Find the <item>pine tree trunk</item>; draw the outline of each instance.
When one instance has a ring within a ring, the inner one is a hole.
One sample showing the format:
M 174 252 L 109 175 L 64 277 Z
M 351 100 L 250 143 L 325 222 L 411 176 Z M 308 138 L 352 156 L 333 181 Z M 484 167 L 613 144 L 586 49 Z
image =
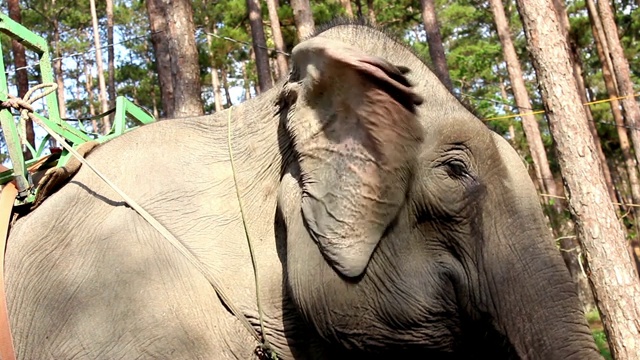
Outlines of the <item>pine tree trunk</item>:
M 53 21 L 53 51 L 54 53 L 53 70 L 57 86 L 57 94 L 59 110 L 59 115 L 62 119 L 66 117 L 66 109 L 64 81 L 60 45 L 60 40 L 59 23 L 56 17 Z M 55 5 L 55 0 L 53 0 L 53 4 Z
M 587 271 L 614 358 L 625 359 L 635 358 L 640 352 L 640 327 L 636 324 L 640 314 L 640 282 L 626 243 L 625 236 L 608 195 L 601 168 L 575 81 L 565 38 L 560 30 L 551 0 L 517 0 L 518 6 L 529 48 L 540 84 L 543 100 L 549 115 L 550 130 L 556 144 L 558 157 L 568 196 L 569 209 L 576 225 L 576 231 L 586 259 Z
M 290 0 L 290 3 L 293 10 L 294 19 L 296 26 L 298 38 L 299 41 L 302 41 L 313 33 L 315 25 L 310 5 L 309 0 Z
M 166 117 L 183 117 L 204 115 L 201 94 L 200 70 L 198 60 L 198 53 L 195 40 L 195 27 L 193 21 L 193 9 L 189 0 L 147 0 L 146 2 L 152 34 L 151 40 L 155 51 L 161 90 L 161 97 Z
M 374 5 L 374 1 L 372 0 L 367 0 L 368 19 L 370 23 L 374 25 L 378 22 L 376 20 L 376 15 Z
M 106 0 L 107 35 L 107 40 L 108 48 L 107 52 L 108 60 L 108 70 L 107 68 L 108 76 L 108 83 L 109 105 L 110 108 L 114 108 L 116 101 L 115 67 L 114 63 L 115 59 L 114 40 L 114 27 L 113 0 Z
M 508 131 L 511 144 L 515 149 L 517 141 L 515 131 L 513 124 L 514 123 L 510 121 Z M 500 77 L 499 85 L 502 98 L 505 102 L 508 100 L 508 96 L 506 91 L 506 87 L 504 83 L 504 78 Z M 510 107 L 505 104 L 504 109 L 507 113 L 510 109 Z M 535 182 L 539 182 L 542 180 L 540 179 L 534 179 Z
M 95 109 L 93 105 L 93 77 L 91 73 L 91 68 L 88 61 L 87 62 L 86 56 L 83 56 L 83 61 L 85 80 L 85 84 L 87 96 L 87 99 L 89 110 L 90 117 L 95 115 Z M 92 119 L 92 130 L 95 134 L 100 132 L 96 119 Z
M 640 181 L 638 178 L 637 165 L 634 157 L 632 153 L 629 138 L 624 122 L 619 101 L 615 99 L 618 95 L 611 69 L 607 61 L 605 53 L 605 47 L 602 42 L 603 38 L 596 35 L 597 29 L 597 13 L 594 13 L 595 7 L 593 5 L 587 8 L 598 56 L 602 64 L 602 72 L 605 85 L 611 101 L 609 102 L 614 120 L 625 165 L 629 181 L 629 186 L 633 203 L 640 204 Z M 637 208 L 633 207 L 630 209 L 633 213 L 637 228 L 639 227 L 640 213 Z
M 582 62 L 579 55 L 579 50 L 576 44 L 570 36 L 570 23 L 563 0 L 552 0 L 560 26 L 561 31 L 566 40 L 569 47 L 569 55 L 571 59 L 573 68 L 573 75 L 576 81 L 577 89 L 583 104 L 589 103 L 586 93 L 586 89 L 582 75 Z M 585 106 L 585 111 L 590 130 L 593 136 L 595 148 L 599 157 L 608 191 L 612 201 L 616 201 L 616 196 L 612 178 L 601 144 L 600 138 L 589 106 Z
M 340 2 L 342 6 L 345 10 L 345 14 L 349 17 L 352 18 L 353 16 L 353 12 L 351 4 L 351 0 L 340 0 Z
M 90 4 L 92 20 L 96 62 L 99 87 L 99 98 L 101 105 L 101 109 L 102 113 L 107 112 L 109 109 L 106 86 L 103 67 L 102 57 L 102 53 L 96 8 L 95 0 L 90 0 Z M 111 123 L 108 116 L 102 117 L 103 123 L 103 134 L 108 134 L 111 129 Z
M 247 66 L 246 62 L 242 62 L 242 63 L 243 84 L 245 93 L 244 99 L 245 101 L 251 99 L 250 84 L 247 71 Z
M 233 105 L 232 100 L 230 95 L 228 79 L 228 74 L 225 67 L 224 66 L 221 70 L 221 74 L 223 87 L 225 92 L 225 95 L 227 103 L 226 102 L 227 107 L 231 107 Z
M 633 96 L 634 92 L 633 84 L 631 80 L 629 65 L 619 40 L 617 27 L 615 21 L 611 5 L 608 1 L 601 0 L 597 2 L 606 41 L 606 45 L 611 53 L 612 69 L 617 82 L 619 96 L 624 97 L 621 102 L 625 112 L 625 118 L 627 126 L 634 128 L 638 127 L 640 123 L 640 107 Z M 631 131 L 631 137 L 637 162 L 640 163 L 640 131 Z
M 286 47 L 283 40 L 277 9 L 278 7 L 277 0 L 266 0 L 271 26 L 272 34 L 275 46 L 277 52 L 276 57 L 276 61 L 278 73 L 278 80 L 287 75 L 288 73 L 288 63 L 286 55 Z
M 251 29 L 252 43 L 259 83 L 261 91 L 266 91 L 273 86 L 270 69 L 268 51 L 266 46 L 266 42 L 262 20 L 260 3 L 259 0 L 247 0 L 247 7 L 249 14 L 249 20 Z
M 451 91 L 453 88 L 449 73 L 443 46 L 436 14 L 435 4 L 435 0 L 421 0 L 422 12 L 422 16 L 427 37 L 427 41 L 429 46 L 429 53 L 434 66 L 435 73 L 443 84 Z
M 223 109 L 222 102 L 222 97 L 220 87 L 220 83 L 217 71 L 217 68 L 214 59 L 213 54 L 211 54 L 210 62 L 210 68 L 212 87 L 213 92 L 214 96 L 214 107 L 217 113 Z M 206 37 L 209 51 L 211 53 L 212 51 L 212 34 L 207 33 Z M 216 34 L 217 30 L 217 25 L 213 22 L 211 26 L 213 34 Z M 208 18 L 205 17 L 205 23 L 209 23 Z
M 15 68 L 19 69 L 27 66 L 25 48 L 21 43 L 14 39 L 13 38 L 11 43 L 14 63 Z M 16 71 L 16 77 L 18 96 L 22 99 L 29 90 L 28 75 L 27 69 L 21 69 Z M 17 23 L 21 23 L 21 10 L 18 0 L 8 0 L 9 17 Z M 27 142 L 35 149 L 35 135 L 32 120 L 28 119 L 25 122 L 25 137 Z M 25 161 L 32 159 L 31 151 L 25 150 L 23 154 Z
M 156 66 L 160 88 L 160 100 L 161 98 L 163 116 L 171 118 L 174 113 L 174 95 L 173 82 L 171 72 L 171 58 L 168 41 L 169 35 L 166 20 L 165 22 L 162 6 L 162 4 L 154 0 L 147 0 L 146 3 L 150 26 L 151 34 L 151 41 L 154 49 Z
M 559 195 L 553 175 L 550 169 L 549 163 L 542 139 L 538 123 L 534 115 L 530 114 L 531 104 L 524 81 L 524 76 L 512 41 L 508 23 L 501 0 L 490 0 L 490 4 L 494 15 L 497 31 L 502 45 L 504 57 L 517 106 L 521 115 L 523 128 L 533 161 L 534 168 L 536 173 L 537 181 L 541 182 L 541 187 L 549 194 L 553 196 Z M 556 200 L 554 204 L 554 208 L 557 212 L 561 212 L 560 202 Z
M 362 5 L 361 0 L 356 0 L 356 5 L 357 15 L 359 19 L 361 19 L 363 18 Z

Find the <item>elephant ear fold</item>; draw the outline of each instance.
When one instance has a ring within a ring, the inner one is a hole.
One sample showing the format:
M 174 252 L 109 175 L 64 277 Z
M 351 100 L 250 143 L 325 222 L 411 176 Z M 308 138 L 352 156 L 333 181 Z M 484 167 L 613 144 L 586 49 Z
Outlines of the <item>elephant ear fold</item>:
M 416 117 L 417 107 L 423 101 L 413 90 L 405 75 L 409 69 L 394 66 L 382 58 L 368 55 L 341 42 L 319 37 L 315 37 L 296 46 L 292 52 L 293 71 L 288 85 L 298 88 L 295 108 L 289 112 L 286 127 L 292 139 L 301 169 L 302 214 L 309 232 L 328 262 L 344 277 L 358 277 L 364 272 L 375 249 L 387 229 L 396 218 L 405 200 L 418 149 L 423 140 L 423 130 Z

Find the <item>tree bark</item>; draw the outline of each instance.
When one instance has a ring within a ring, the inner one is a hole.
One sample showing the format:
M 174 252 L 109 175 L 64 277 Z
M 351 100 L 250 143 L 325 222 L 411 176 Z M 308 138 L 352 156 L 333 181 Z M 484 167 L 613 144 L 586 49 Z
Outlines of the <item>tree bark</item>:
M 305 39 L 313 33 L 315 25 L 310 5 L 309 0 L 291 0 L 290 3 L 293 11 L 294 19 L 296 25 L 298 40 L 301 41 Z
M 156 56 L 157 66 L 161 89 L 161 99 L 166 117 L 172 118 L 204 115 L 201 94 L 200 70 L 198 60 L 198 53 L 195 40 L 195 27 L 193 21 L 193 9 L 189 0 L 147 0 L 146 2 L 152 34 L 151 38 Z
M 114 27 L 113 0 L 106 0 L 107 35 L 107 42 L 108 48 L 107 52 L 108 62 L 108 81 L 109 107 L 114 109 L 116 101 L 115 67 L 114 63 L 115 59 L 114 40 Z
M 26 67 L 27 65 L 25 48 L 21 43 L 14 39 L 13 38 L 11 43 L 14 60 L 15 69 L 21 69 L 16 71 L 16 78 L 18 95 L 21 99 L 25 96 L 29 89 L 28 74 Z M 21 10 L 18 0 L 8 0 L 9 17 L 17 23 L 21 23 Z M 32 120 L 26 118 L 25 125 L 25 140 L 35 149 L 35 135 Z M 31 151 L 25 149 L 23 152 L 24 159 L 25 161 L 33 159 Z
M 210 66 L 212 88 L 214 96 L 214 108 L 217 113 L 223 109 L 222 102 L 222 97 L 220 87 L 220 83 L 217 71 L 217 69 L 212 52 L 212 34 L 207 33 L 206 37 L 209 50 L 210 55 L 211 53 Z M 213 35 L 217 33 L 217 27 L 214 21 L 211 23 Z M 205 18 L 205 22 L 209 24 L 208 18 Z
M 542 139 L 538 123 L 534 115 L 530 114 L 531 104 L 524 81 L 524 76 L 512 41 L 508 23 L 501 0 L 490 0 L 490 5 L 494 15 L 497 31 L 502 45 L 504 57 L 517 106 L 521 115 L 523 128 L 532 157 L 537 180 L 541 185 L 542 189 L 552 196 L 558 196 L 559 194 L 553 175 L 550 169 L 549 163 Z M 559 213 L 562 208 L 556 198 L 554 208 Z
M 278 5 L 276 0 L 266 0 L 271 26 L 272 34 L 276 50 L 276 61 L 278 73 L 278 79 L 280 79 L 288 74 L 288 63 L 286 55 L 286 47 L 283 40 L 277 9 Z
M 85 80 L 85 84 L 87 95 L 87 99 L 90 117 L 95 115 L 95 109 L 93 103 L 93 78 L 91 72 L 91 68 L 88 61 L 87 62 L 86 56 L 83 56 L 83 60 Z M 100 131 L 96 119 L 91 119 L 92 127 L 94 133 L 99 133 Z
M 357 15 L 359 19 L 363 19 L 362 6 L 361 0 L 354 0 L 356 1 L 356 5 Z
M 351 0 L 340 0 L 341 5 L 342 5 L 345 10 L 345 14 L 350 18 L 353 18 L 353 12 L 351 4 Z
M 552 0 L 560 26 L 561 32 L 565 36 L 568 46 L 569 55 L 572 62 L 573 70 L 573 75 L 576 81 L 577 89 L 583 104 L 589 103 L 582 74 L 582 62 L 579 54 L 579 50 L 576 44 L 570 36 L 570 24 L 568 15 L 563 0 Z M 616 195 L 612 178 L 601 144 L 600 138 L 596 128 L 590 106 L 585 106 L 585 111 L 590 130 L 592 134 L 596 151 L 600 160 L 607 189 L 612 200 L 615 202 Z
M 93 32 L 97 70 L 99 89 L 99 98 L 101 105 L 101 109 L 102 113 L 107 112 L 109 109 L 106 86 L 103 67 L 102 57 L 102 53 L 96 8 L 95 0 L 90 0 L 90 9 L 92 18 Z M 105 134 L 109 133 L 111 129 L 111 123 L 109 117 L 106 116 L 102 118 L 103 122 L 103 129 L 102 133 Z
M 245 101 L 251 99 L 250 84 L 249 78 L 248 77 L 247 66 L 246 62 L 242 62 L 243 85 L 244 86 L 245 94 Z
M 451 91 L 453 90 L 452 82 L 451 81 L 447 64 L 436 14 L 435 4 L 435 0 L 421 0 L 422 12 L 422 16 L 427 38 L 430 56 L 433 63 L 436 75 L 445 86 Z
M 261 8 L 259 0 L 247 0 L 247 6 L 251 30 L 252 42 L 253 51 L 255 55 L 255 60 L 260 88 L 261 91 L 266 91 L 273 86 L 270 69 L 268 51 L 266 46 L 266 42 L 262 20 L 261 12 Z
M 227 69 L 223 67 L 221 70 L 221 74 L 223 87 L 225 92 L 225 95 L 227 103 L 227 107 L 231 107 L 233 105 L 232 100 L 230 95 L 228 79 L 228 74 L 226 70 Z
M 154 0 L 147 0 L 146 3 L 150 26 L 151 34 L 151 41 L 154 49 L 156 66 L 160 88 L 160 98 L 162 105 L 162 110 L 164 117 L 173 117 L 174 111 L 174 94 L 173 83 L 171 73 L 171 56 L 168 41 L 169 34 L 167 24 L 164 18 L 164 12 L 162 8 L 162 4 Z
M 640 107 L 633 96 L 634 92 L 633 84 L 631 80 L 629 65 L 619 40 L 618 32 L 611 5 L 608 1 L 601 0 L 597 2 L 607 47 L 611 53 L 612 69 L 617 82 L 619 96 L 626 97 L 620 100 L 625 112 L 626 125 L 633 129 L 637 127 L 640 122 Z M 640 131 L 631 131 L 631 137 L 635 153 L 636 161 L 640 164 Z
M 529 48 L 538 77 L 544 103 L 549 115 L 550 129 L 557 147 L 558 157 L 568 196 L 569 209 L 576 225 L 576 231 L 586 259 L 587 272 L 590 276 L 590 281 L 604 325 L 613 357 L 620 359 L 635 358 L 640 351 L 640 327 L 637 322 L 640 317 L 640 283 L 627 246 L 625 236 L 608 195 L 599 161 L 575 81 L 565 38 L 560 30 L 551 0 L 517 0 L 518 6 Z
M 56 17 L 53 21 L 53 49 L 54 55 L 53 66 L 53 70 L 57 86 L 57 94 L 59 110 L 59 114 L 60 118 L 66 118 L 66 109 L 64 81 L 60 45 L 60 40 L 59 23 Z M 55 0 L 51 1 L 55 6 Z
M 593 4 L 587 7 L 589 17 L 598 56 L 602 65 L 602 70 L 603 78 L 608 95 L 611 99 L 609 103 L 615 123 L 620 145 L 629 182 L 629 186 L 633 203 L 640 204 L 640 180 L 638 179 L 637 164 L 631 150 L 630 143 L 619 102 L 616 98 L 618 95 L 611 69 L 609 65 L 611 60 L 606 58 L 605 46 L 602 42 L 603 38 L 597 35 L 598 30 L 597 28 L 598 16 L 593 3 L 587 0 Z M 639 213 L 635 207 L 631 207 L 636 221 L 636 227 L 638 229 Z
M 374 25 L 377 23 L 376 19 L 376 15 L 374 5 L 374 1 L 372 0 L 367 0 L 368 19 L 371 24 Z

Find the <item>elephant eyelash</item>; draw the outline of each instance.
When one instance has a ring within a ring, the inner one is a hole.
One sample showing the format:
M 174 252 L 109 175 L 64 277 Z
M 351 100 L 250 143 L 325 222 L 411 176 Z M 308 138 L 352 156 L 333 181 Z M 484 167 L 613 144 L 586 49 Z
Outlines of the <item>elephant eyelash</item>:
M 443 164 L 447 169 L 447 173 L 450 177 L 460 179 L 473 179 L 469 171 L 467 165 L 463 161 L 457 160 L 450 160 L 443 163 Z

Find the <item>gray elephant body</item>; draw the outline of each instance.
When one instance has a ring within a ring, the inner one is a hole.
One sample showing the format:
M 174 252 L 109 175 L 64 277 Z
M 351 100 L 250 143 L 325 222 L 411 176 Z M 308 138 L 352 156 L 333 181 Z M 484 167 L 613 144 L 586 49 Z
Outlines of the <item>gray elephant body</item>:
M 235 189 L 228 147 L 228 117 L 238 186 L 257 263 L 266 337 L 281 359 L 341 358 L 355 355 L 448 358 L 474 358 L 589 359 L 598 357 L 574 288 L 545 225 L 532 183 L 513 149 L 464 108 L 408 49 L 376 30 L 358 25 L 337 25 L 298 45 L 292 59 L 294 68 L 289 80 L 257 98 L 213 116 L 157 122 L 117 138 L 91 152 L 88 159 L 171 231 L 218 279 L 229 298 L 259 331 L 253 270 Z M 16 348 L 20 359 L 107 359 L 126 358 L 245 359 L 253 356 L 257 343 L 225 306 L 204 276 L 85 166 L 70 182 L 12 228 L 6 258 L 8 304 Z

